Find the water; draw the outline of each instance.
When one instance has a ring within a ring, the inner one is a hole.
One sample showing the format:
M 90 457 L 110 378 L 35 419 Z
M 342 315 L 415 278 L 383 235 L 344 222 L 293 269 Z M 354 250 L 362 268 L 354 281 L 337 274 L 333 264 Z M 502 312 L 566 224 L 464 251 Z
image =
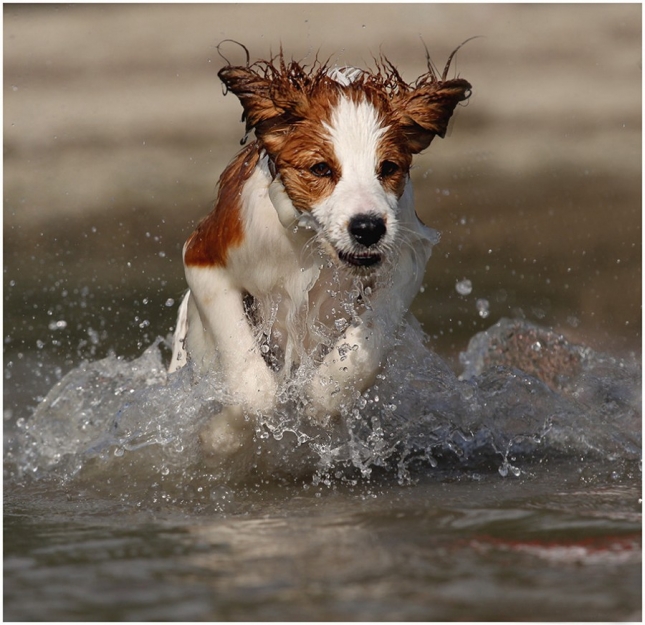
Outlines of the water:
M 473 338 L 462 357 L 460 378 L 426 346 L 419 326 L 405 326 L 375 386 L 357 399 L 334 430 L 314 428 L 299 418 L 296 389 L 289 389 L 274 414 L 248 419 L 254 435 L 252 446 L 224 465 L 200 453 L 199 432 L 228 399 L 214 381 L 194 375 L 189 366 L 168 377 L 164 341 L 158 338 L 141 356 L 129 360 L 112 355 L 71 370 L 51 390 L 31 416 L 10 421 L 5 436 L 5 617 L 11 620 L 393 620 L 638 620 L 641 607 L 641 453 L 640 364 L 601 354 L 527 322 L 503 320 Z
M 98 498 L 85 490 L 61 489 L 45 483 L 27 488 L 11 487 L 5 520 L 5 618 L 14 620 L 251 620 L 639 620 L 641 582 L 639 477 L 625 475 L 615 479 L 605 476 L 606 466 L 571 460 L 543 462 L 518 478 L 505 479 L 494 473 L 419 476 L 417 483 L 403 487 L 382 477 L 370 484 L 309 487 L 264 485 L 232 491 L 223 488 L 202 504 L 188 494 L 183 502 L 139 506 L 122 498 Z

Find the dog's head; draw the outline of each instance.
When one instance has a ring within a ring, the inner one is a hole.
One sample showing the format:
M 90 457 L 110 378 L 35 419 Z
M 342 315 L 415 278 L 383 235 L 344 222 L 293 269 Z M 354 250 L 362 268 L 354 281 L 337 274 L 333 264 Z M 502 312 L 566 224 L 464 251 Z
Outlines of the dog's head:
M 395 243 L 399 228 L 397 207 L 409 178 L 412 156 L 426 148 L 435 136 L 443 137 L 456 105 L 469 97 L 471 85 L 463 79 L 446 80 L 447 68 L 440 79 L 432 69 L 411 84 L 406 83 L 387 60 L 378 63 L 375 72 L 347 68 L 331 70 L 324 64 L 308 70 L 294 61 L 286 64 L 281 55 L 277 63 L 262 61 L 248 66 L 228 66 L 219 71 L 220 80 L 241 100 L 248 133 L 253 129 L 260 145 L 268 155 L 271 173 L 283 189 L 296 212 L 311 216 L 330 255 L 345 266 L 361 272 L 378 267 Z

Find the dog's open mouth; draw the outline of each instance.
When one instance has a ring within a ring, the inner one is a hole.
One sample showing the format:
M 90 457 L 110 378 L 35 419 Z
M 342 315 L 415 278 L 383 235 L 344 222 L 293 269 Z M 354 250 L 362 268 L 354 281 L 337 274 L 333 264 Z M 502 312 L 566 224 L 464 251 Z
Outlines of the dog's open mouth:
M 369 267 L 380 263 L 382 259 L 381 255 L 373 252 L 351 253 L 340 251 L 338 251 L 338 256 L 340 260 L 350 265 L 357 267 Z

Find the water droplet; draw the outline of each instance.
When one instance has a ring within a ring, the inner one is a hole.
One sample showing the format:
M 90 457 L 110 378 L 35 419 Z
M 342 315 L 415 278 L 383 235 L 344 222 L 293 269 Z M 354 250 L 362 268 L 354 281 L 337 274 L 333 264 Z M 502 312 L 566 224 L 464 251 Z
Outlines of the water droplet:
M 457 281 L 455 288 L 458 293 L 463 296 L 469 295 L 472 291 L 472 282 L 468 279 L 464 279 L 458 282 Z
M 476 308 L 480 317 L 485 318 L 489 316 L 489 304 L 488 300 L 484 299 L 478 299 L 476 302 Z
M 64 320 L 59 320 L 57 321 L 51 322 L 47 327 L 51 330 L 61 330 L 66 328 L 68 323 Z
M 95 330 L 91 328 L 87 328 L 87 333 L 90 339 L 90 342 L 94 345 L 98 345 L 99 341 L 99 333 Z
M 347 327 L 347 321 L 344 319 L 336 319 L 334 323 L 335 326 L 338 331 L 341 332 Z

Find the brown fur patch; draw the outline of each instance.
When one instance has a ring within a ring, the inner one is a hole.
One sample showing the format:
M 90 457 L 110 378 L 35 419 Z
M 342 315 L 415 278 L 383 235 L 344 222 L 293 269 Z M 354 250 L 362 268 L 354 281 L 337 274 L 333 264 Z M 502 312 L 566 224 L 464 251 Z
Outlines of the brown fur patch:
M 245 237 L 241 215 L 240 196 L 244 184 L 252 174 L 259 160 L 259 146 L 255 141 L 243 149 L 225 170 L 220 178 L 217 198 L 214 209 L 206 218 L 202 220 L 188 240 L 184 256 L 184 263 L 189 266 L 225 266 L 229 249 L 240 245 Z

